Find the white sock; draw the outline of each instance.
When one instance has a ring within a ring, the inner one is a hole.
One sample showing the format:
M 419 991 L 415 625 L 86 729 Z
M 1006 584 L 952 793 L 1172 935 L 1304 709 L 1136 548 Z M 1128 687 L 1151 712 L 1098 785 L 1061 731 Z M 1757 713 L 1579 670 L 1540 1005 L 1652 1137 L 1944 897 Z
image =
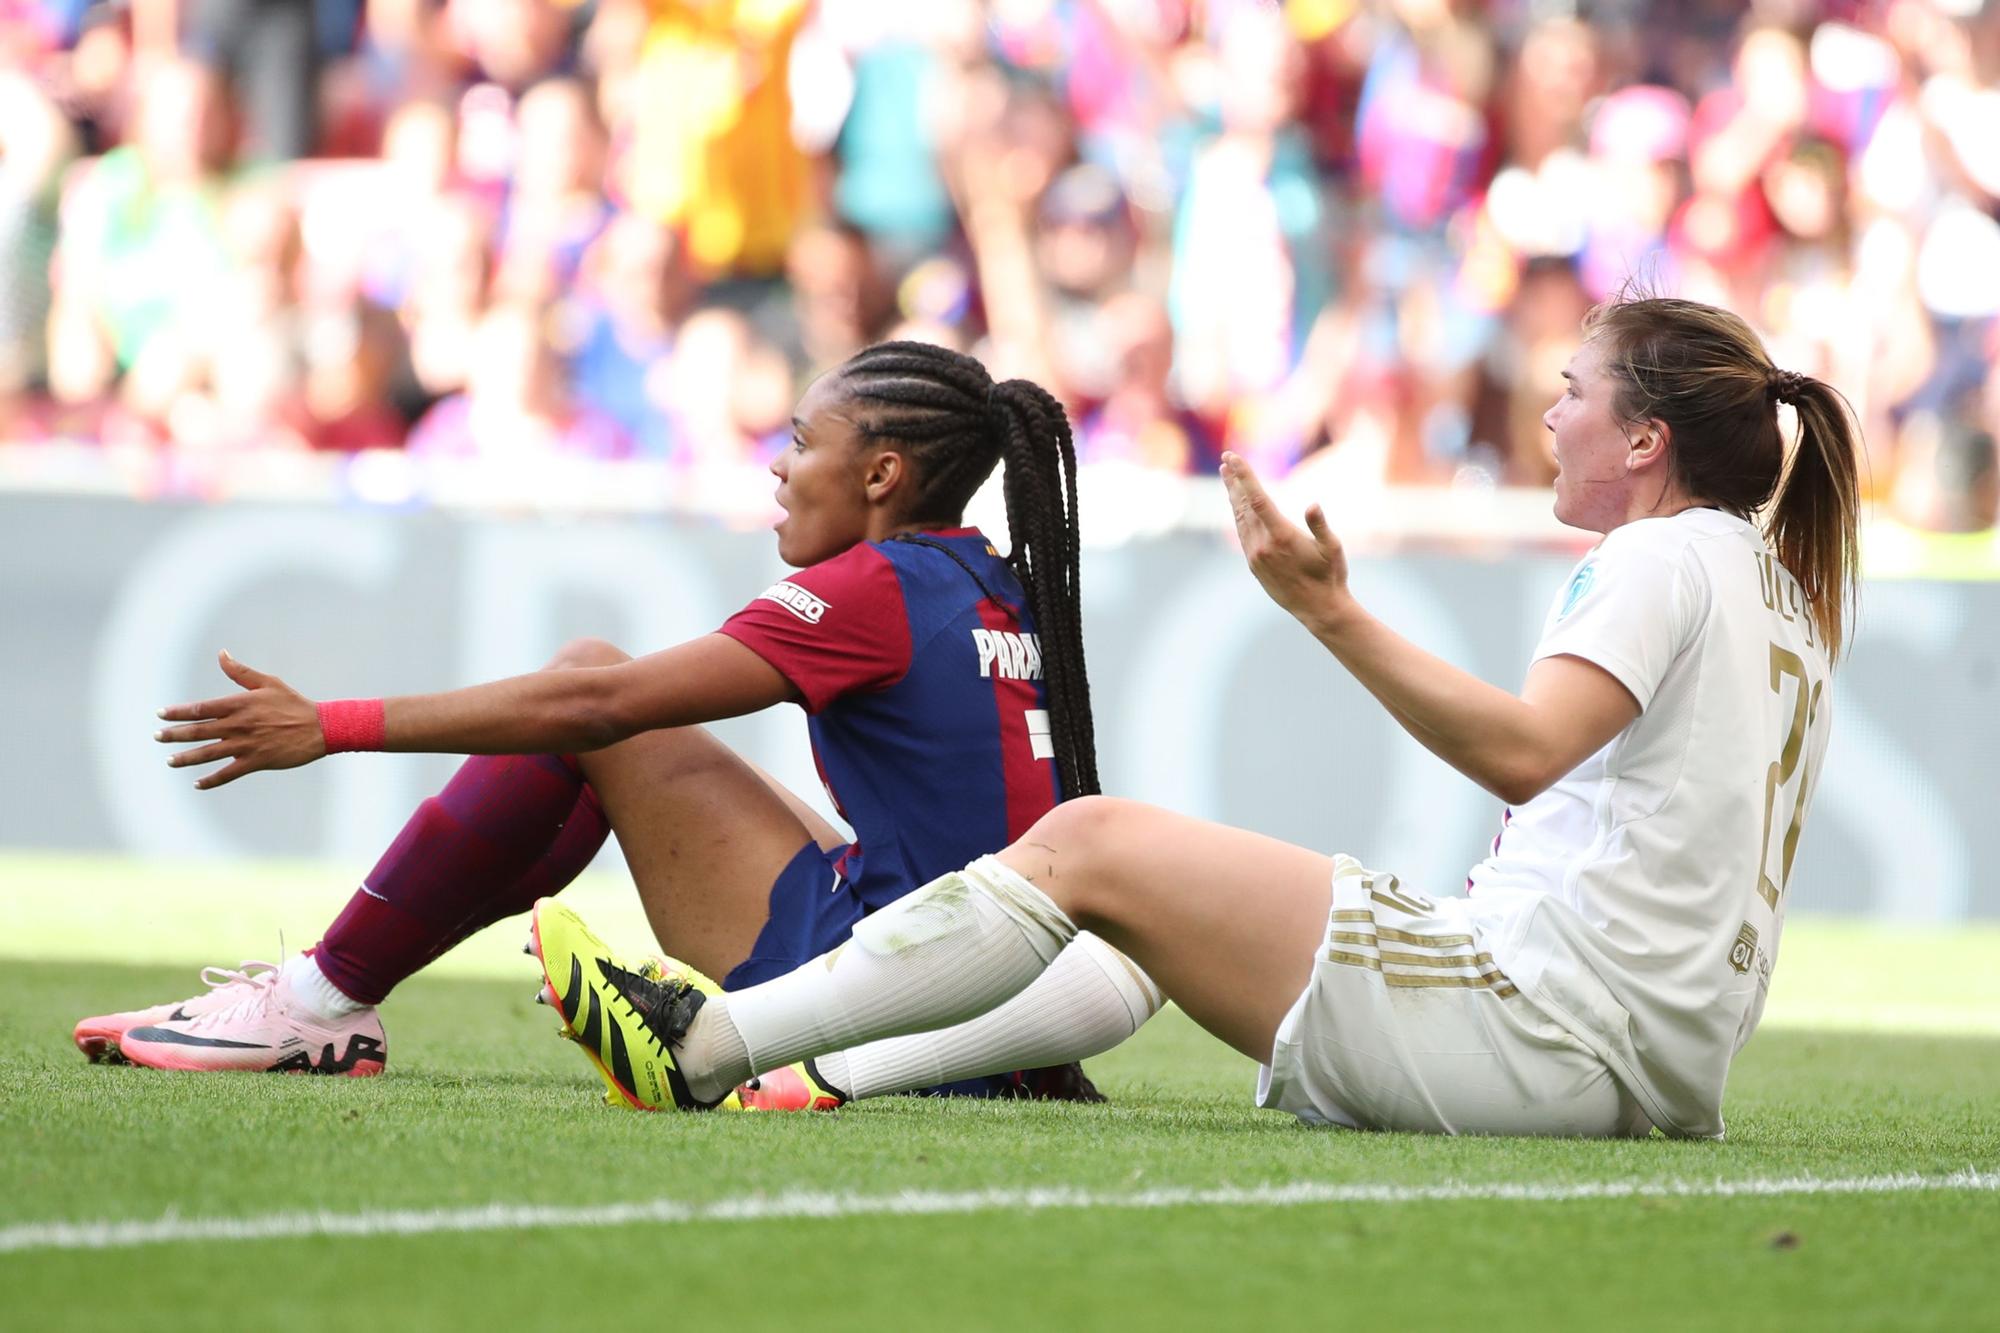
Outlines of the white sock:
M 712 1099 L 757 1073 L 883 1038 L 958 1024 L 984 1013 L 1027 987 L 1057 956 L 1077 930 L 1052 900 L 990 856 L 946 875 L 858 923 L 849 942 L 786 975 L 706 1003 L 680 1048 L 681 1065 L 697 1098 Z
M 1164 1004 L 1163 994 L 1130 960 L 1095 935 L 1080 932 L 1043 973 L 1006 1003 L 958 1026 L 869 1043 L 850 1051 L 814 1057 L 817 1068 L 833 1086 L 855 1099 L 915 1090 L 992 1074 L 1062 1065 L 1103 1053 L 1129 1037 Z
M 312 955 L 308 954 L 291 959 L 283 965 L 282 972 L 298 1002 L 317 1017 L 327 1020 L 339 1018 L 369 1007 L 351 998 L 337 988 L 323 973 Z

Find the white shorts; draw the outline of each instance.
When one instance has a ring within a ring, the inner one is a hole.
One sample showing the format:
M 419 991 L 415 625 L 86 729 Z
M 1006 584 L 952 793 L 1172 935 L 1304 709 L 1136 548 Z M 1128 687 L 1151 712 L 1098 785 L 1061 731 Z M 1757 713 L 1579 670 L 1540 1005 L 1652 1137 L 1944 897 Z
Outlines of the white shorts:
M 1537 1008 L 1502 974 L 1449 899 L 1435 902 L 1403 889 L 1393 875 L 1372 873 L 1344 854 L 1335 859 L 1329 926 L 1310 981 L 1279 1027 L 1270 1062 L 1260 1072 L 1257 1103 L 1313 1122 L 1368 1129 L 1445 1133 L 1611 1137 L 1644 1136 L 1652 1126 L 1601 1059 Z

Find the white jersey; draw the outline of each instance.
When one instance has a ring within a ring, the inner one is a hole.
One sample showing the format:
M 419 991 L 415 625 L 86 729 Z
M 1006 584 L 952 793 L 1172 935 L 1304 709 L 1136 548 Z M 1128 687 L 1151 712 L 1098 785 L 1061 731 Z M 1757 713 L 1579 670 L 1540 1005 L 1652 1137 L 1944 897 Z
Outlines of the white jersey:
M 1697 508 L 1619 526 L 1580 563 L 1548 614 L 1535 659 L 1567 654 L 1603 667 L 1630 691 L 1642 710 L 1630 725 L 1551 788 L 1508 814 L 1492 854 L 1472 871 L 1464 909 L 1481 941 L 1514 984 L 1602 1057 L 1662 1130 L 1684 1136 L 1721 1137 L 1720 1108 L 1728 1067 L 1761 1015 L 1782 926 L 1786 884 L 1829 734 L 1828 658 L 1795 579 L 1777 563 L 1756 527 L 1715 509 Z

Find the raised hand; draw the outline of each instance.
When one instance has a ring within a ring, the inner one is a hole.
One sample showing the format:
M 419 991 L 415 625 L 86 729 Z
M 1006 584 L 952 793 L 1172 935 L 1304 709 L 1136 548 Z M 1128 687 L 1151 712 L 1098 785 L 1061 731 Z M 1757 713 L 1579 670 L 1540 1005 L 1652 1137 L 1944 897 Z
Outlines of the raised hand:
M 324 756 L 327 752 L 316 705 L 277 678 L 245 666 L 224 651 L 218 655 L 221 669 L 242 691 L 202 702 L 175 705 L 159 710 L 161 719 L 184 724 L 156 730 L 154 740 L 164 743 L 210 742 L 169 756 L 168 765 L 177 768 L 229 760 L 225 767 L 199 778 L 194 785 L 203 790 L 221 786 L 253 771 L 295 768 Z
M 1319 504 L 1307 509 L 1305 530 L 1280 513 L 1245 460 L 1233 453 L 1225 452 L 1220 469 L 1230 500 L 1236 530 L 1249 568 L 1271 599 L 1311 628 L 1330 622 L 1348 604 L 1347 563 L 1343 547 L 1330 529 Z

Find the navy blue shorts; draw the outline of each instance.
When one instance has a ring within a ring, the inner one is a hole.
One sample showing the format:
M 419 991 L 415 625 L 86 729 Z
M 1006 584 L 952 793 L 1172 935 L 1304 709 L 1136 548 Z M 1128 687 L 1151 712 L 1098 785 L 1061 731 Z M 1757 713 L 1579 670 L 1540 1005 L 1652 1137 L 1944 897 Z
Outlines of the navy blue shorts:
M 778 875 L 771 889 L 768 916 L 748 958 L 730 971 L 721 983 L 726 991 L 737 990 L 778 977 L 846 942 L 856 924 L 870 911 L 859 895 L 833 867 L 847 849 L 844 845 L 829 851 L 808 842 Z M 923 1090 L 916 1095 L 990 1097 L 1007 1095 L 1021 1082 L 1016 1075 L 1000 1074 Z
M 833 867 L 848 848 L 839 846 L 829 852 L 810 842 L 800 849 L 777 877 L 770 891 L 768 915 L 749 956 L 722 979 L 724 990 L 737 990 L 781 976 L 844 942 L 869 910 L 858 894 Z

